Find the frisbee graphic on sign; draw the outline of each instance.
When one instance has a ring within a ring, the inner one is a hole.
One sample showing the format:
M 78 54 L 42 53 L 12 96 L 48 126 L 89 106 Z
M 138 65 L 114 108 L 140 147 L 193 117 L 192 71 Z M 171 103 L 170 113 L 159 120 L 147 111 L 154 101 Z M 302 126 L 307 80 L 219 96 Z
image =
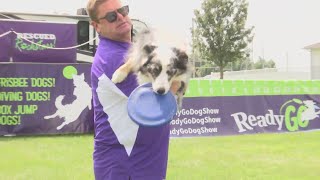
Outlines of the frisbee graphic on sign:
M 176 100 L 173 94 L 172 94 L 170 90 L 167 94 L 163 95 L 156 94 L 152 89 L 151 83 L 147 83 L 139 86 L 131 93 L 128 99 L 128 103 L 127 108 L 129 117 L 136 123 L 143 126 L 159 126 L 164 124 L 170 122 L 175 114 L 176 114 L 177 108 Z

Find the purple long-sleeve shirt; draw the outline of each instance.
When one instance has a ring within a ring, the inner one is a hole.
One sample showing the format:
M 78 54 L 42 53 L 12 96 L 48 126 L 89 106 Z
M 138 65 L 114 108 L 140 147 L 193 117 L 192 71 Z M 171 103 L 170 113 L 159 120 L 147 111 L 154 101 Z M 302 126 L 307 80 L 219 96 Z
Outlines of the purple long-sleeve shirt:
M 133 180 L 160 180 L 165 179 L 167 166 L 168 149 L 169 139 L 169 124 L 157 127 L 146 127 L 138 126 L 128 119 L 126 112 L 126 99 L 134 89 L 138 86 L 135 75 L 130 74 L 125 81 L 116 85 L 112 84 L 110 80 L 115 70 L 124 63 L 125 56 L 131 45 L 130 43 L 117 42 L 106 38 L 100 37 L 99 45 L 92 66 L 91 76 L 92 80 L 93 99 L 94 109 L 94 124 L 95 132 L 93 157 L 95 178 L 98 180 L 128 180 L 129 178 Z M 112 94 L 112 89 L 121 90 L 118 93 Z

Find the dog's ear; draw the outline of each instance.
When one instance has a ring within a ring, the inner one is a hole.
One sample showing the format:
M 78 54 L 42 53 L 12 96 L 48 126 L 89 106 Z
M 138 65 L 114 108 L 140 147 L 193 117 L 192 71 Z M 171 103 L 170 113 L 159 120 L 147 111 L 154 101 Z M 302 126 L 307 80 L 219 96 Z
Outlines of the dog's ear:
M 146 45 L 143 47 L 143 51 L 144 49 L 145 53 L 150 54 L 154 51 L 155 48 L 156 50 L 156 46 L 152 45 Z
M 177 48 L 172 48 L 173 51 L 176 55 L 179 61 L 189 62 L 188 61 L 188 56 L 185 51 L 183 51 Z

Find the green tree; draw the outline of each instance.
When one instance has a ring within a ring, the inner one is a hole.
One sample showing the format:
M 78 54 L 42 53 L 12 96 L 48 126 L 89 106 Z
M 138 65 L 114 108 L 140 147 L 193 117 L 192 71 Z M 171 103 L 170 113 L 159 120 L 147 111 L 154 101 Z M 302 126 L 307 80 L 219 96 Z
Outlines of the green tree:
M 203 77 L 207 75 L 209 75 L 212 73 L 210 72 L 215 72 L 215 68 L 213 64 L 212 66 L 212 63 L 208 62 L 204 62 L 200 67 L 196 68 L 196 77 Z
M 192 37 L 192 42 L 193 52 L 200 53 L 201 58 L 208 62 L 212 62 L 219 67 L 220 75 L 220 79 L 223 79 L 223 73 L 224 69 L 229 63 L 249 56 L 247 45 L 252 41 L 253 37 L 251 34 L 253 27 L 247 29 L 245 26 L 247 18 L 247 13 L 248 3 L 244 0 L 205 0 L 202 4 L 202 9 L 194 11 L 195 17 L 193 20 Z
M 228 64 L 225 68 L 226 69 L 234 71 L 249 70 L 253 69 L 254 67 L 254 65 L 253 60 L 252 62 L 249 58 L 245 58 L 243 59 L 239 59 Z
M 271 68 L 275 68 L 276 66 L 275 67 L 275 63 L 272 59 L 268 60 L 263 59 L 265 58 L 259 57 L 258 61 L 255 63 L 254 64 L 254 69 L 258 69 Z

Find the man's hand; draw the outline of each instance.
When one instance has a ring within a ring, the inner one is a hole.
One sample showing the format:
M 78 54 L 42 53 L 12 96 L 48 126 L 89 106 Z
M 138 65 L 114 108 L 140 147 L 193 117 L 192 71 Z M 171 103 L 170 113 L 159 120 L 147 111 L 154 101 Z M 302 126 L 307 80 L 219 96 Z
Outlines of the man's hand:
M 170 89 L 173 94 L 176 94 L 179 89 L 181 86 L 181 81 L 173 81 L 171 86 Z

